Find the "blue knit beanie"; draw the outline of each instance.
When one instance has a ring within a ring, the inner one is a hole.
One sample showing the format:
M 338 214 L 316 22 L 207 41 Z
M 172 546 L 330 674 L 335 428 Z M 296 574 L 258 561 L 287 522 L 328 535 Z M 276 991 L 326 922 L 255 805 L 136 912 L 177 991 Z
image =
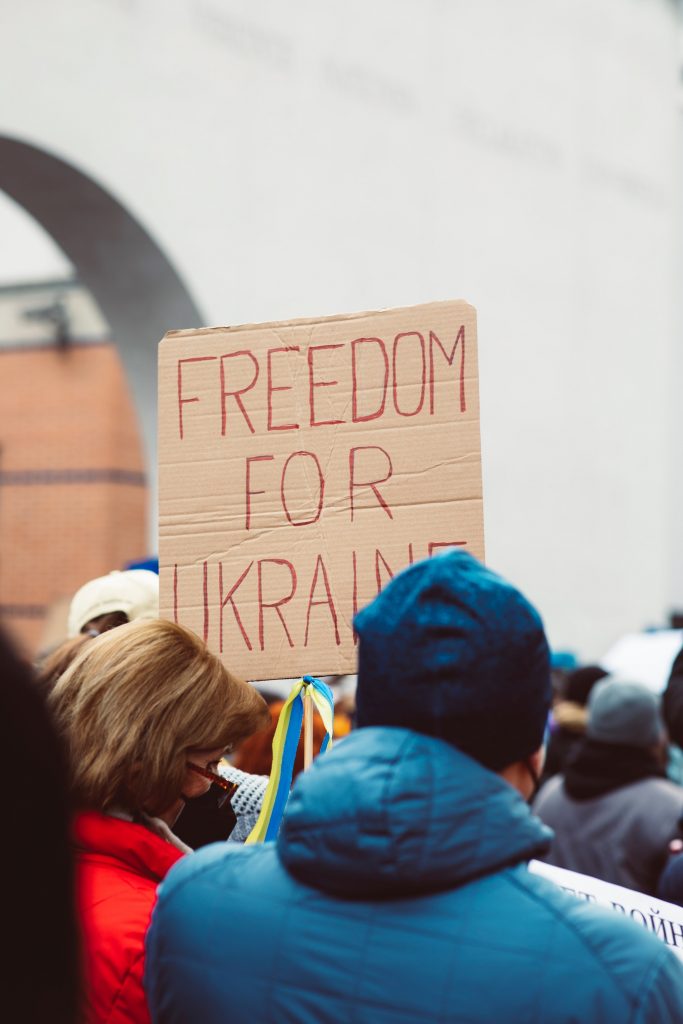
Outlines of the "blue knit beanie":
M 550 656 L 542 622 L 536 610 L 518 591 L 463 550 L 452 550 L 415 564 L 398 574 L 368 606 L 355 616 L 354 625 L 359 637 L 357 720 L 359 726 L 400 726 L 441 738 L 495 772 L 529 756 L 541 746 L 551 701 Z

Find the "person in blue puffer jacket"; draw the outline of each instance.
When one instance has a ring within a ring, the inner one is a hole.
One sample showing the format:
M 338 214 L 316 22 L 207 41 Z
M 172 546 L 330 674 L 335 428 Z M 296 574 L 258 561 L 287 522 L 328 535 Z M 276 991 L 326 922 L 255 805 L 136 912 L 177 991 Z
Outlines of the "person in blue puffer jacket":
M 552 833 L 533 816 L 527 804 L 541 767 L 543 734 L 550 703 L 549 654 L 541 620 L 523 595 L 462 551 L 453 551 L 414 565 L 397 576 L 354 620 L 359 638 L 358 729 L 296 781 L 277 842 L 249 847 L 210 846 L 176 865 L 162 884 L 148 939 L 146 987 L 153 1020 L 159 1024 L 292 1023 L 301 1024 L 447 1022 L 524 1024 L 566 1022 L 670 1022 L 683 1020 L 683 968 L 663 942 L 621 916 L 580 902 L 527 870 L 527 861 L 547 850 Z

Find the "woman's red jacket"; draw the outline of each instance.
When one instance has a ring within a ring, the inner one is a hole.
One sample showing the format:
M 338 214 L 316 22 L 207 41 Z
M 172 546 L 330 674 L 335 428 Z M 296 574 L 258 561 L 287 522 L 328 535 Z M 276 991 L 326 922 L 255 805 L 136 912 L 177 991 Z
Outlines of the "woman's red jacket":
M 96 812 L 83 812 L 74 820 L 73 833 L 77 862 L 77 894 L 83 943 L 86 1004 L 84 1018 L 87 1024 L 147 1024 L 150 1020 L 143 988 L 144 942 L 156 896 L 157 887 L 170 868 L 183 855 L 178 849 L 143 826 Z

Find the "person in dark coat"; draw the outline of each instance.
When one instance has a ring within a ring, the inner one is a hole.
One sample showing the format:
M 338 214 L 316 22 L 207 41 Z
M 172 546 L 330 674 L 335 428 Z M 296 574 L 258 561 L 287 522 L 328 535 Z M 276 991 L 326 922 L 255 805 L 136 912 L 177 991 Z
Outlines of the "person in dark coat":
M 683 764 L 683 648 L 674 660 L 668 681 L 662 697 L 662 706 L 664 719 L 672 745 L 669 769 L 672 776 L 672 763 L 677 769 L 675 775 L 680 778 Z M 670 845 L 670 854 L 659 882 L 658 895 L 667 901 L 683 906 L 683 842 L 675 839 Z
M 683 648 L 678 654 L 673 663 L 668 681 L 662 696 L 662 710 L 670 741 L 667 771 L 669 778 L 683 785 Z
M 65 753 L 45 707 L 44 700 L 28 666 L 21 661 L 5 636 L 0 632 L 0 770 L 3 781 L 3 815 L 5 823 L 0 859 L 0 874 L 3 880 L 2 908 L 3 940 L 0 1016 L 4 1021 L 49 1022 L 53 1024 L 76 1024 L 81 1003 L 80 948 L 75 896 L 75 866 L 69 838 L 70 806 Z
M 226 1020 L 298 1024 L 460 1022 L 654 1022 L 683 1020 L 683 968 L 665 945 L 628 920 L 580 902 L 526 869 L 528 860 L 546 851 L 552 836 L 526 805 L 537 778 L 550 699 L 549 653 L 541 621 L 523 595 L 463 551 L 451 551 L 402 571 L 354 621 L 360 642 L 356 730 L 296 781 L 277 842 L 243 847 L 211 846 L 173 867 L 162 884 L 148 939 L 145 983 L 153 1019 L 158 1024 L 225 1024 Z
M 662 696 L 662 708 L 664 719 L 670 738 L 678 747 L 683 748 L 683 648 L 676 657 L 673 663 L 668 681 Z
M 586 737 L 562 776 L 556 776 L 543 786 L 534 802 L 535 813 L 556 833 L 550 851 L 543 859 L 557 866 L 583 873 L 648 894 L 654 894 L 666 859 L 669 842 L 680 833 L 680 822 L 683 815 L 683 788 L 665 778 L 666 736 L 657 696 L 640 684 L 608 679 L 596 684 L 589 699 Z
M 659 898 L 679 906 L 683 906 L 683 840 L 675 839 L 670 843 L 669 852 L 666 865 L 660 877 L 657 892 Z
M 550 733 L 541 780 L 542 784 L 554 775 L 562 773 L 568 761 L 582 741 L 585 734 L 587 719 L 586 705 L 594 684 L 608 675 L 599 665 L 587 665 L 576 669 L 569 673 L 564 684 L 562 696 L 554 705 L 552 711 Z

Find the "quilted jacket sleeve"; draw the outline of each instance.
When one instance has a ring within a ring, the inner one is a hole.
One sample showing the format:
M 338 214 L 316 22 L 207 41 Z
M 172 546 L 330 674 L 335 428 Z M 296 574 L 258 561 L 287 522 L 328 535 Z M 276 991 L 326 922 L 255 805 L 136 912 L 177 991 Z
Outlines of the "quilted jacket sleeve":
M 639 1024 L 655 1024 L 666 1021 L 683 1021 L 683 972 L 680 961 L 665 946 L 652 968 L 652 984 L 644 991 L 640 1012 L 633 1018 Z

